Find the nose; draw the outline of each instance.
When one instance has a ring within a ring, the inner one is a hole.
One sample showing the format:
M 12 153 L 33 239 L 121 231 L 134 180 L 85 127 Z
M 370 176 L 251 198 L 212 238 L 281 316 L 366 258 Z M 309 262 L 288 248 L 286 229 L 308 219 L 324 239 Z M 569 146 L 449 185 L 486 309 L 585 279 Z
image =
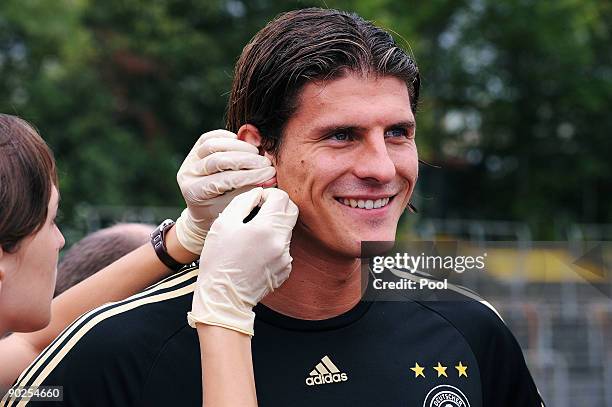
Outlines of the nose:
M 58 250 L 60 250 L 64 247 L 65 243 L 65 238 L 59 228 L 58 229 L 56 225 L 57 231 L 57 232 L 59 240 L 59 246 Z
M 388 152 L 384 136 L 381 134 L 377 134 L 370 137 L 366 137 L 361 147 L 358 152 L 358 156 L 355 163 L 354 174 L 361 179 L 372 180 L 382 184 L 391 182 L 396 175 L 396 167 Z

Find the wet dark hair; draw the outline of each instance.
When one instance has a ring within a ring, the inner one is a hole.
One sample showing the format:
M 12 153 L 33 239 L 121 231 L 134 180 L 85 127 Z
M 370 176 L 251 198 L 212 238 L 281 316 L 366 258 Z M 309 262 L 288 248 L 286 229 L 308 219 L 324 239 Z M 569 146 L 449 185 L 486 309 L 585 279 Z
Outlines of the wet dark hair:
M 278 154 L 285 124 L 298 108 L 300 92 L 305 84 L 311 81 L 337 79 L 351 72 L 368 75 L 396 77 L 407 84 L 413 114 L 417 110 L 420 82 L 418 68 L 413 60 L 395 41 L 389 33 L 353 13 L 329 9 L 309 8 L 283 13 L 260 30 L 245 47 L 236 65 L 232 90 L 228 104 L 226 125 L 228 130 L 235 132 L 243 125 L 248 123 L 257 127 L 262 137 L 262 149 L 274 154 Z
M 24 120 L 12 115 L 0 114 L 0 246 L 4 251 L 11 252 L 15 251 L 20 241 L 24 238 L 38 231 L 45 223 L 48 212 L 48 207 L 53 185 L 58 186 L 58 179 L 56 167 L 52 152 L 31 124 Z

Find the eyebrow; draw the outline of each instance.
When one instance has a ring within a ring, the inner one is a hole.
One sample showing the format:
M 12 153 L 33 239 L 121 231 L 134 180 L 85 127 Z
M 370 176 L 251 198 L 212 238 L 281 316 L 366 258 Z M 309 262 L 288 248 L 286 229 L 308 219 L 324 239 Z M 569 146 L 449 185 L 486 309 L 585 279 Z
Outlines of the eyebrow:
M 416 126 L 416 122 L 412 120 L 408 120 L 410 121 L 405 121 L 399 122 L 389 127 L 398 127 L 415 128 Z
M 361 126 L 348 125 L 336 124 L 331 124 L 333 125 L 323 126 L 319 128 L 316 128 L 315 133 L 322 134 L 327 134 L 336 132 L 341 131 L 364 131 L 368 129 Z M 409 120 L 407 121 L 401 121 L 384 127 L 387 129 L 390 128 L 400 128 L 415 129 L 416 125 L 415 121 Z

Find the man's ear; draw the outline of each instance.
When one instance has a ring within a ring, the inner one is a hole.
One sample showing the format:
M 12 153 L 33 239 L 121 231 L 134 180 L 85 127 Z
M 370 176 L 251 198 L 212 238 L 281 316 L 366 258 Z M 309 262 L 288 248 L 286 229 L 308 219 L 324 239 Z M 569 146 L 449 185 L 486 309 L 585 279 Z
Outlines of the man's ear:
M 276 158 L 271 154 L 265 151 L 262 147 L 262 138 L 261 134 L 259 130 L 256 126 L 249 124 L 243 124 L 239 129 L 237 133 L 238 139 L 246 142 L 258 148 L 259 154 L 269 159 L 273 167 L 276 167 Z M 276 186 L 277 184 L 277 179 L 275 175 L 274 177 L 258 186 L 263 186 L 264 188 Z
M 238 139 L 246 142 L 253 145 L 259 149 L 262 154 L 261 143 L 262 138 L 258 128 L 251 124 L 243 124 L 239 129 L 237 133 Z
M 274 166 L 275 162 L 274 156 L 269 153 L 263 150 L 262 146 L 261 148 L 262 138 L 261 133 L 257 127 L 251 124 L 243 124 L 239 129 L 237 133 L 238 139 L 246 142 L 253 145 L 258 148 L 259 154 L 269 158 Z

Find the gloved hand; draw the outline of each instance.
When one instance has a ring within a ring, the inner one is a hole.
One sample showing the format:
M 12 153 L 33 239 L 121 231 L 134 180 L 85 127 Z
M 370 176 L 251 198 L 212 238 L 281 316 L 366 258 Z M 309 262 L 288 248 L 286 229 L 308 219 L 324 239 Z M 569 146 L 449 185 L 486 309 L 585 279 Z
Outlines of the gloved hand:
M 199 255 L 210 226 L 221 212 L 235 196 L 267 181 L 275 176 L 275 170 L 269 159 L 260 155 L 256 147 L 246 142 L 237 139 L 237 134 L 224 130 L 215 130 L 203 134 L 196 143 L 182 164 L 177 174 L 177 180 L 187 206 L 176 223 L 176 235 L 182 246 L 191 252 Z
M 258 187 L 236 197 L 227 207 L 213 224 L 206 239 L 200 260 L 200 270 L 193 297 L 192 310 L 188 314 L 189 325 L 195 329 L 197 323 L 201 323 L 229 328 L 252 336 L 255 315 L 252 309 L 263 297 L 281 285 L 290 275 L 292 258 L 289 253 L 290 238 L 298 216 L 298 209 L 285 192 L 275 188 L 265 189 Z M 261 204 L 261 208 L 255 217 L 247 223 L 242 222 L 252 209 Z

